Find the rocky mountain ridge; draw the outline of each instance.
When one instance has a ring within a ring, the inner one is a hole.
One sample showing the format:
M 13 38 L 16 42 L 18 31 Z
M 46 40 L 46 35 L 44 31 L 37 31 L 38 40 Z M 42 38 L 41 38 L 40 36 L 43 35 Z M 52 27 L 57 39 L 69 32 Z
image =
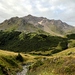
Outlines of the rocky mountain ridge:
M 65 31 L 70 30 L 68 29 L 73 29 L 74 27 L 70 25 L 66 24 L 68 23 L 63 22 L 60 20 L 53 20 L 55 19 L 51 20 L 47 19 L 48 18 L 40 17 L 36 17 L 31 15 L 27 15 L 29 16 L 21 17 L 24 19 L 28 22 L 34 25 L 38 25 L 39 24 L 43 25 L 47 25 L 47 23 L 51 23 L 52 24 Z
M 74 29 L 74 27 L 67 24 L 68 23 L 63 22 L 60 20 L 50 20 L 46 18 L 42 17 L 38 17 L 30 15 L 28 15 L 26 16 L 18 18 L 20 17 L 13 17 L 7 20 L 6 20 L 2 23 L 0 23 L 0 30 L 10 29 L 14 28 L 19 31 L 22 31 L 27 32 L 25 31 L 33 32 L 37 32 L 39 30 L 47 32 L 53 35 L 62 35 L 66 32 L 65 31 Z

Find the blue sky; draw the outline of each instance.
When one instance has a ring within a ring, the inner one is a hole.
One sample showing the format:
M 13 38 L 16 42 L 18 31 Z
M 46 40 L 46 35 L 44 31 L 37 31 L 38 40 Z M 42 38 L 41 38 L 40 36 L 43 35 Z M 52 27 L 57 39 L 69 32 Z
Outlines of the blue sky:
M 71 25 L 75 26 L 75 0 L 0 0 L 0 22 L 2 22 L 6 19 L 8 19 L 12 17 L 18 16 L 19 17 L 28 16 L 26 15 L 30 14 L 34 16 L 43 17 L 47 17 L 49 19 L 53 19 L 58 20 L 59 19 L 63 21 L 64 22 L 66 22 Z

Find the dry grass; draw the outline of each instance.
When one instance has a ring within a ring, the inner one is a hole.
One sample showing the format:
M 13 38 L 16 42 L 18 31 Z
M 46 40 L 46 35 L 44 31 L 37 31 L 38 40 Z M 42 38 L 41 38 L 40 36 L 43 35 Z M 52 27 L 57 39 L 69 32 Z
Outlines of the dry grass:
M 12 56 L 17 55 L 19 54 L 14 52 L 8 51 L 0 50 L 0 55 L 9 55 Z
M 74 58 L 75 54 L 75 46 L 74 48 L 70 48 L 65 50 L 58 53 L 52 54 L 52 56 L 40 56 L 43 57 L 49 58 L 58 57 L 64 57 L 73 56 Z M 31 58 L 38 58 L 39 56 L 30 55 L 28 54 Z M 50 51 L 46 51 L 45 53 L 50 53 Z M 73 53 L 69 55 L 68 56 L 69 53 Z M 40 51 L 40 53 L 41 53 L 41 52 Z
M 21 64 L 27 64 L 27 63 L 35 62 L 37 59 L 34 59 L 36 57 L 28 54 L 23 54 L 23 53 L 20 53 L 22 57 L 24 58 L 24 61 L 23 62 L 20 62 L 19 60 L 16 60 L 16 57 L 18 55 L 18 53 L 12 52 L 11 51 L 4 51 L 4 50 L 0 50 L 0 66 L 4 66 L 3 70 L 0 69 L 0 73 L 1 73 L 1 75 L 3 75 L 4 68 L 6 72 L 5 75 L 6 75 L 6 73 L 10 72 L 9 73 L 13 73 L 13 75 L 15 75 L 15 71 L 21 71 L 22 70 L 22 67 L 20 66 Z M 15 63 L 15 67 L 13 63 Z M 7 71 L 8 68 L 8 71 Z M 18 65 L 16 66 L 16 65 Z M 10 69 L 10 71 L 9 70 Z M 6 68 L 6 69 L 5 68 Z
M 55 58 L 56 57 L 52 58 L 46 59 L 42 61 L 42 60 L 37 61 L 36 63 L 32 64 L 29 71 L 27 72 L 31 73 L 26 75 L 75 75 L 75 59 L 74 61 L 75 57 L 57 57 Z M 39 63 L 39 61 L 40 61 L 40 62 Z M 44 64 L 41 64 L 42 63 Z M 38 66 L 38 64 L 39 64 L 39 65 Z
M 39 56 L 37 57 L 38 56 L 33 56 L 29 54 L 19 53 L 24 57 L 22 58 L 27 58 L 28 60 L 24 62 L 26 63 L 31 62 L 35 62 L 37 59 L 34 58 L 39 58 Z M 8 51 L 0 50 L 0 56 L 12 56 L 13 57 L 18 55 L 19 54 L 14 52 Z M 43 57 L 42 55 L 41 57 Z
M 68 55 L 71 51 L 72 53 L 70 56 L 75 56 L 73 55 L 75 51 L 75 46 L 74 48 L 70 48 L 58 53 L 54 54 L 53 55 L 53 56 L 58 57 L 68 56 L 70 55 Z
M 70 48 L 63 51 L 52 55 L 52 56 L 35 56 L 36 55 L 24 54 L 24 53 L 20 53 L 23 56 L 23 58 L 27 58 L 27 61 L 25 61 L 25 63 L 29 63 L 29 62 L 36 62 L 37 60 L 41 58 L 42 59 L 42 58 L 53 58 L 54 59 L 56 58 L 56 61 L 54 63 L 50 63 L 53 64 L 53 66 L 55 65 L 56 66 L 55 68 L 55 74 L 57 72 L 59 74 L 59 72 L 56 70 L 56 67 L 57 67 L 58 70 L 60 70 L 61 69 L 62 70 L 63 68 L 66 68 L 67 69 L 68 67 L 67 68 L 65 66 L 68 66 L 67 64 L 69 63 L 70 64 L 73 65 L 74 63 L 73 62 L 75 62 L 75 61 L 73 61 L 75 58 L 71 58 L 70 57 L 68 58 L 68 56 L 71 56 L 74 57 L 74 54 L 68 55 L 68 53 L 72 52 L 73 53 L 75 52 L 75 47 L 74 48 Z M 13 57 L 18 55 L 18 53 L 12 52 L 11 51 L 4 51 L 4 50 L 0 50 L 0 56 L 12 56 Z M 50 75 L 50 72 L 54 69 L 54 67 L 52 69 L 49 69 L 50 68 L 50 66 L 52 67 L 51 65 L 49 65 L 51 59 L 49 59 L 49 62 L 48 61 L 45 61 L 45 63 L 44 66 L 38 67 L 39 68 L 43 69 L 44 68 L 44 70 L 47 69 L 47 72 L 49 72 Z M 63 57 L 63 58 L 61 58 L 59 60 L 57 60 L 58 59 L 58 57 Z M 64 60 L 63 64 L 62 64 L 62 59 Z M 44 73 L 40 75 L 46 75 Z M 62 71 L 62 73 L 66 71 Z M 56 66 L 57 63 L 58 67 Z M 61 66 L 60 69 L 59 66 Z M 50 72 L 48 70 L 51 70 Z M 58 65 L 59 62 L 60 64 Z M 62 67 L 61 64 L 63 65 Z M 71 66 L 69 66 L 71 68 Z M 73 66 L 72 68 L 74 68 Z M 72 60 L 69 59 L 72 59 Z M 60 63 L 61 60 L 61 63 Z M 71 61 L 71 63 L 70 62 Z M 48 67 L 46 68 L 46 67 Z M 52 62 L 53 62 L 53 61 Z M 72 64 L 71 63 L 72 63 Z M 64 66 L 64 67 L 63 67 Z M 41 70 L 42 71 L 42 70 Z M 61 74 L 62 75 L 62 74 Z M 64 75 L 65 75 L 65 74 Z

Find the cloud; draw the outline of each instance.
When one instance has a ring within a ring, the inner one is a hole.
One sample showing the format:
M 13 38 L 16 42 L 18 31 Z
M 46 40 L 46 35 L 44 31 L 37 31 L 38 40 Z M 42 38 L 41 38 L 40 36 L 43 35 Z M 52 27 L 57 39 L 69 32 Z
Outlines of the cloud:
M 75 0 L 0 0 L 0 22 L 5 21 L 3 20 L 8 19 L 12 17 L 19 16 L 20 17 L 25 16 L 29 14 L 31 14 L 37 16 L 41 16 L 46 17 L 50 19 L 59 19 L 72 25 L 75 25 L 75 14 L 74 16 L 75 12 Z

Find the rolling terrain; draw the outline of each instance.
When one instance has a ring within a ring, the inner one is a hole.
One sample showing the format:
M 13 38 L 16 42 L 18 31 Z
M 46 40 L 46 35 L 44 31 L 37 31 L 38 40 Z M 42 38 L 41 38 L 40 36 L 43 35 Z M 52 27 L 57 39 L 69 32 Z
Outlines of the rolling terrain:
M 30 15 L 26 16 L 21 18 L 17 17 L 10 18 L 9 20 L 6 20 L 2 23 L 0 23 L 0 75 L 8 75 L 13 74 L 11 75 L 16 75 L 16 72 L 24 70 L 22 69 L 22 65 L 26 65 L 32 63 L 28 68 L 27 74 L 25 75 L 74 75 L 75 73 L 75 34 L 73 33 L 74 29 L 74 27 L 69 25 L 68 24 L 63 22 L 60 20 L 50 20 L 46 18 L 42 17 L 38 17 Z

